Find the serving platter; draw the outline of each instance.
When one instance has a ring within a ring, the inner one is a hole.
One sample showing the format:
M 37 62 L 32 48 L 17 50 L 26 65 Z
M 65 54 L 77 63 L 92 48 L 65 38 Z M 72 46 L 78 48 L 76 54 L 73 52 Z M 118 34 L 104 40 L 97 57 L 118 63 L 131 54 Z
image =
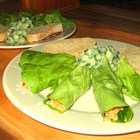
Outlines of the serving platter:
M 126 102 L 130 105 L 134 113 L 134 117 L 133 118 L 130 122 L 123 124 L 114 123 L 110 122 L 103 122 L 103 119 L 99 111 L 98 107 L 96 103 L 91 89 L 85 94 L 81 97 L 78 100 L 73 106 L 71 109 L 62 114 L 59 113 L 52 110 L 47 106 L 43 104 L 43 102 L 46 96 L 50 91 L 49 89 L 46 89 L 38 94 L 32 94 L 25 90 L 23 93 L 23 91 L 20 82 L 21 82 L 21 78 L 20 69 L 18 65 L 19 59 L 21 54 L 20 54 L 14 58 L 7 66 L 4 72 L 3 79 L 3 85 L 5 92 L 5 93 L 11 102 L 21 111 L 33 119 L 37 120 L 39 122 L 52 127 L 59 129 L 76 133 L 95 135 L 113 135 L 120 134 L 129 133 L 137 131 L 140 131 L 140 118 L 139 120 L 140 112 L 140 103 L 138 102 L 133 101 L 127 97 L 125 97 Z M 97 42 L 97 46 L 112 46 L 120 51 L 126 47 L 136 47 L 136 46 L 129 44 L 121 42 L 110 40 L 103 39 L 99 39 L 93 38 Z M 41 44 L 34 47 L 30 48 L 32 50 L 43 51 L 44 46 L 45 45 Z M 13 75 L 17 75 L 16 76 L 13 82 Z
M 76 29 L 76 25 L 77 24 L 73 23 L 69 25 L 64 25 L 63 30 L 63 32 L 52 35 L 46 38 L 41 41 L 32 43 L 28 44 L 30 43 L 27 43 L 23 45 L 8 45 L 8 44 L 4 42 L 0 42 L 0 49 L 14 49 L 23 48 L 27 48 L 34 47 L 38 45 L 42 45 L 48 43 L 49 41 L 49 43 L 53 41 L 60 40 L 70 37 L 71 35 L 75 33 Z

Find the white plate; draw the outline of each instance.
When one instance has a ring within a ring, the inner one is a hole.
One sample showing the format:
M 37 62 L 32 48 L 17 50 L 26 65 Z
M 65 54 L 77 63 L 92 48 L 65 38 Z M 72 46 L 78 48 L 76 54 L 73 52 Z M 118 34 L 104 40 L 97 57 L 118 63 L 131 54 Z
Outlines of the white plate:
M 77 133 L 97 135 L 110 135 L 128 133 L 138 131 L 140 130 L 140 103 L 138 103 L 126 98 L 126 100 L 131 107 L 132 107 L 134 114 L 134 116 L 131 122 L 123 124 L 120 124 L 108 122 L 103 122 L 103 120 L 100 114 L 92 93 L 92 89 L 80 98 L 79 99 L 70 110 L 62 114 L 60 114 L 52 110 L 47 106 L 43 104 L 44 97 L 44 93 L 50 91 L 48 90 L 44 92 L 43 90 L 40 94 L 33 95 L 28 93 L 24 93 L 24 95 L 20 90 L 16 90 L 18 89 L 16 85 L 18 85 L 21 80 L 20 71 L 18 64 L 20 55 L 16 57 L 10 62 L 5 70 L 3 77 L 3 86 L 6 94 L 10 101 L 21 111 L 30 117 L 42 123 L 59 129 Z M 98 45 L 101 46 L 105 46 L 112 45 L 115 47 L 120 49 L 126 47 L 133 47 L 133 45 L 111 40 L 99 39 L 94 39 L 96 40 Z M 42 51 L 44 47 L 40 45 L 29 49 Z
M 60 33 L 55 34 L 51 36 L 50 36 L 47 38 L 39 42 L 32 43 L 28 44 L 20 45 L 14 46 L 16 45 L 9 45 L 3 42 L 0 42 L 0 49 L 10 49 L 25 48 L 34 47 L 40 44 L 42 44 L 50 42 L 57 40 L 59 40 L 64 39 L 70 37 L 73 33 L 74 35 L 74 33 L 76 30 L 76 26 L 73 22 L 73 24 L 65 26 L 64 27 L 64 31 Z

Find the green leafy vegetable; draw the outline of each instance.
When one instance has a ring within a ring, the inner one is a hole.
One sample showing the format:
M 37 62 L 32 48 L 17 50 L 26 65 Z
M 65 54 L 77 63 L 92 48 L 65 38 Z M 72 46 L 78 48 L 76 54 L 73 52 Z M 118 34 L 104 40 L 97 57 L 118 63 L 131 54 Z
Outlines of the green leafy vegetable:
M 62 25 L 68 25 L 73 23 L 74 22 L 70 19 L 66 18 L 57 10 L 49 10 L 45 12 L 45 15 L 44 20 L 45 20 L 47 24 L 56 23 L 62 23 Z
M 39 13 L 35 15 L 30 19 L 32 20 L 34 25 L 38 27 L 38 26 L 42 26 L 48 24 L 45 20 L 45 14 L 43 13 Z M 53 23 L 52 21 L 51 23 Z
M 62 23 L 63 27 L 65 25 L 69 25 L 73 23 L 73 22 L 72 20 L 65 17 L 57 10 L 47 10 L 46 12 L 42 13 L 38 13 L 32 16 L 31 20 L 32 20 L 34 25 L 36 26 L 40 26 L 48 24 L 48 25 L 54 23 Z
M 120 78 L 122 83 L 124 87 L 123 91 L 126 91 L 123 93 L 127 95 L 134 100 L 136 100 L 140 101 L 140 75 L 137 74 L 132 66 L 129 65 L 131 64 L 129 64 L 127 59 L 124 57 L 122 57 L 119 62 L 118 64 L 118 68 L 117 73 Z
M 62 113 L 69 109 L 76 101 L 76 100 L 80 97 L 85 93 L 87 92 L 90 87 L 90 72 L 89 68 L 85 67 L 84 67 L 79 66 L 75 67 L 68 77 L 62 78 L 59 82 L 57 87 L 48 95 L 46 100 L 43 102 L 53 109 L 58 111 Z
M 20 65 L 21 71 L 22 81 L 23 81 L 32 93 L 37 93 L 44 89 L 48 87 L 54 88 L 57 84 L 59 78 L 60 79 L 62 77 L 68 76 L 69 74 L 75 66 L 74 65 L 75 61 L 76 61 L 75 57 L 68 54 L 52 54 L 36 51 L 28 50 L 24 52 L 23 52 L 20 58 L 19 67 Z
M 28 8 L 29 9 L 24 9 L 24 10 L 18 13 L 19 17 L 23 18 L 21 17 L 27 17 L 31 19 L 31 18 L 37 14 L 37 12 L 32 9 Z
M 25 83 L 29 90 L 33 93 L 38 93 L 44 89 L 52 86 L 52 87 L 56 85 L 59 79 L 62 77 L 68 76 L 72 69 L 71 67 L 65 66 L 65 64 L 55 63 L 51 64 L 45 65 L 37 65 L 29 64 L 25 64 L 22 68 L 21 74 L 23 83 Z
M 131 116 L 132 118 L 132 110 L 131 112 L 130 108 L 126 107 L 124 107 L 124 109 L 119 111 L 117 115 L 118 117 L 119 122 L 124 123 L 126 120 L 125 116 Z M 130 121 L 129 119 L 128 121 Z M 130 119 L 131 119 L 131 118 L 130 117 Z
M 8 27 L 10 26 L 12 22 L 15 22 L 19 20 L 19 18 L 17 14 L 12 13 L 12 14 L 5 12 L 0 12 L 0 24 L 1 24 Z
M 107 59 L 104 59 L 103 64 L 103 65 L 98 68 L 92 68 L 92 82 L 95 99 L 99 107 L 100 111 L 102 115 L 105 119 L 109 119 L 114 122 L 127 122 L 131 120 L 133 115 L 132 111 L 127 103 L 125 102 L 122 91 L 122 84 L 117 74 L 116 74 L 112 71 L 110 67 Z M 110 111 L 110 113 L 109 114 L 112 114 L 113 112 L 113 118 L 109 115 L 107 117 L 107 112 Z M 114 115 L 113 109 L 114 110 L 116 110 Z
M 19 63 L 20 68 L 22 68 L 23 65 L 28 63 L 31 64 L 38 65 L 42 65 L 56 63 L 64 63 L 64 64 L 69 66 L 72 67 L 73 67 L 74 62 L 75 64 L 76 59 L 75 57 L 68 54 L 62 53 L 54 54 L 37 51 L 31 50 L 27 50 L 25 51 L 21 54 L 21 55 Z

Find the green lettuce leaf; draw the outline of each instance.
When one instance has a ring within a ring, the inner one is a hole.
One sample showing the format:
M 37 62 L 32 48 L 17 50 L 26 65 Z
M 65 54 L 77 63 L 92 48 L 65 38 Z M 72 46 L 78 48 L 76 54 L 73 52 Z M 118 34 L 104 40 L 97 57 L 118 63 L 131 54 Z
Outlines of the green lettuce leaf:
M 51 108 L 60 112 L 64 112 L 70 108 L 76 101 L 79 97 L 83 95 L 90 87 L 91 80 L 90 75 L 90 69 L 86 67 L 83 67 L 78 65 L 78 66 L 75 67 L 68 77 L 66 77 L 60 80 L 58 86 L 48 95 L 46 100 L 43 102 Z M 59 107 L 55 107 L 50 103 L 52 100 L 56 101 L 56 102 L 61 104 L 63 107 L 62 111 Z
M 19 63 L 20 68 L 22 68 L 23 65 L 28 63 L 31 64 L 40 65 L 44 65 L 52 63 L 64 63 L 70 65 L 72 65 L 76 60 L 74 56 L 68 54 L 62 53 L 54 54 L 37 51 L 31 50 L 27 50 L 25 51 L 21 54 L 21 55 Z
M 70 19 L 65 17 L 57 10 L 47 10 L 44 15 L 45 15 L 44 20 L 47 24 L 56 23 L 62 23 L 63 27 L 65 25 L 69 25 L 73 23 L 74 22 Z
M 48 87 L 54 88 L 57 84 L 59 78 L 60 79 L 62 77 L 68 76 L 69 74 L 75 66 L 75 64 L 74 66 L 76 60 L 75 57 L 68 54 L 53 54 L 36 51 L 30 50 L 28 50 L 22 53 L 20 58 L 19 65 L 21 69 L 21 72 L 22 80 L 28 88 L 32 93 L 37 93 Z
M 133 115 L 132 110 L 131 110 L 129 105 L 125 102 L 122 91 L 122 84 L 117 74 L 114 73 L 111 69 L 107 60 L 106 58 L 103 62 L 103 65 L 98 68 L 94 69 L 94 67 L 91 71 L 92 75 L 92 80 L 93 90 L 96 102 L 97 102 L 98 106 L 103 117 L 105 117 L 105 113 L 110 110 L 121 107 L 124 108 L 123 110 L 119 111 L 117 115 L 117 119 L 115 120 L 112 119 L 111 121 L 116 122 L 120 122 L 122 123 L 127 122 L 131 120 Z
M 128 62 L 128 60 L 124 57 L 122 57 L 119 62 L 118 64 L 118 68 L 117 73 L 120 78 L 122 83 L 123 83 L 124 89 L 123 88 L 124 94 L 126 94 L 127 95 L 134 100 L 136 100 L 140 101 L 140 75 L 137 74 L 134 69 Z
M 68 76 L 71 71 L 72 71 L 73 67 L 68 67 L 67 65 L 63 64 L 56 63 L 52 63 L 52 64 L 41 65 L 25 64 L 22 66 L 21 77 L 22 75 L 22 80 L 26 85 L 31 92 L 35 94 L 36 93 L 38 93 L 44 89 L 49 87 L 57 85 L 58 80 L 62 77 Z

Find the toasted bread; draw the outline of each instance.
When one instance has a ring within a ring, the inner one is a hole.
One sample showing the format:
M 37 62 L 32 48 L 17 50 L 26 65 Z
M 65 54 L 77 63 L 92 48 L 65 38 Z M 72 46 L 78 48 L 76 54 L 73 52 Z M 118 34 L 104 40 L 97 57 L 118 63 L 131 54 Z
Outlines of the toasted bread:
M 37 27 L 27 32 L 26 36 L 27 42 L 31 43 L 34 42 L 40 41 L 46 38 L 47 37 L 59 32 L 62 32 L 63 30 L 62 24 L 60 23 L 58 24 L 52 24 L 39 27 Z
M 8 28 L 6 26 L 0 25 L 0 42 L 2 42 L 6 40 L 7 38 Z
M 54 53 L 54 54 L 57 53 L 67 53 L 75 56 L 78 57 L 80 51 L 81 52 L 82 52 L 90 47 L 95 45 L 96 43 L 97 42 L 93 39 L 89 37 L 84 37 L 86 38 L 79 38 L 71 39 L 67 39 L 59 41 L 53 42 L 55 43 L 50 43 L 45 46 L 44 49 L 45 52 Z
M 120 55 L 121 57 L 124 56 L 126 57 L 129 63 L 135 70 L 139 75 L 140 73 L 140 48 L 138 47 L 129 47 L 127 48 L 126 48 L 122 51 Z

